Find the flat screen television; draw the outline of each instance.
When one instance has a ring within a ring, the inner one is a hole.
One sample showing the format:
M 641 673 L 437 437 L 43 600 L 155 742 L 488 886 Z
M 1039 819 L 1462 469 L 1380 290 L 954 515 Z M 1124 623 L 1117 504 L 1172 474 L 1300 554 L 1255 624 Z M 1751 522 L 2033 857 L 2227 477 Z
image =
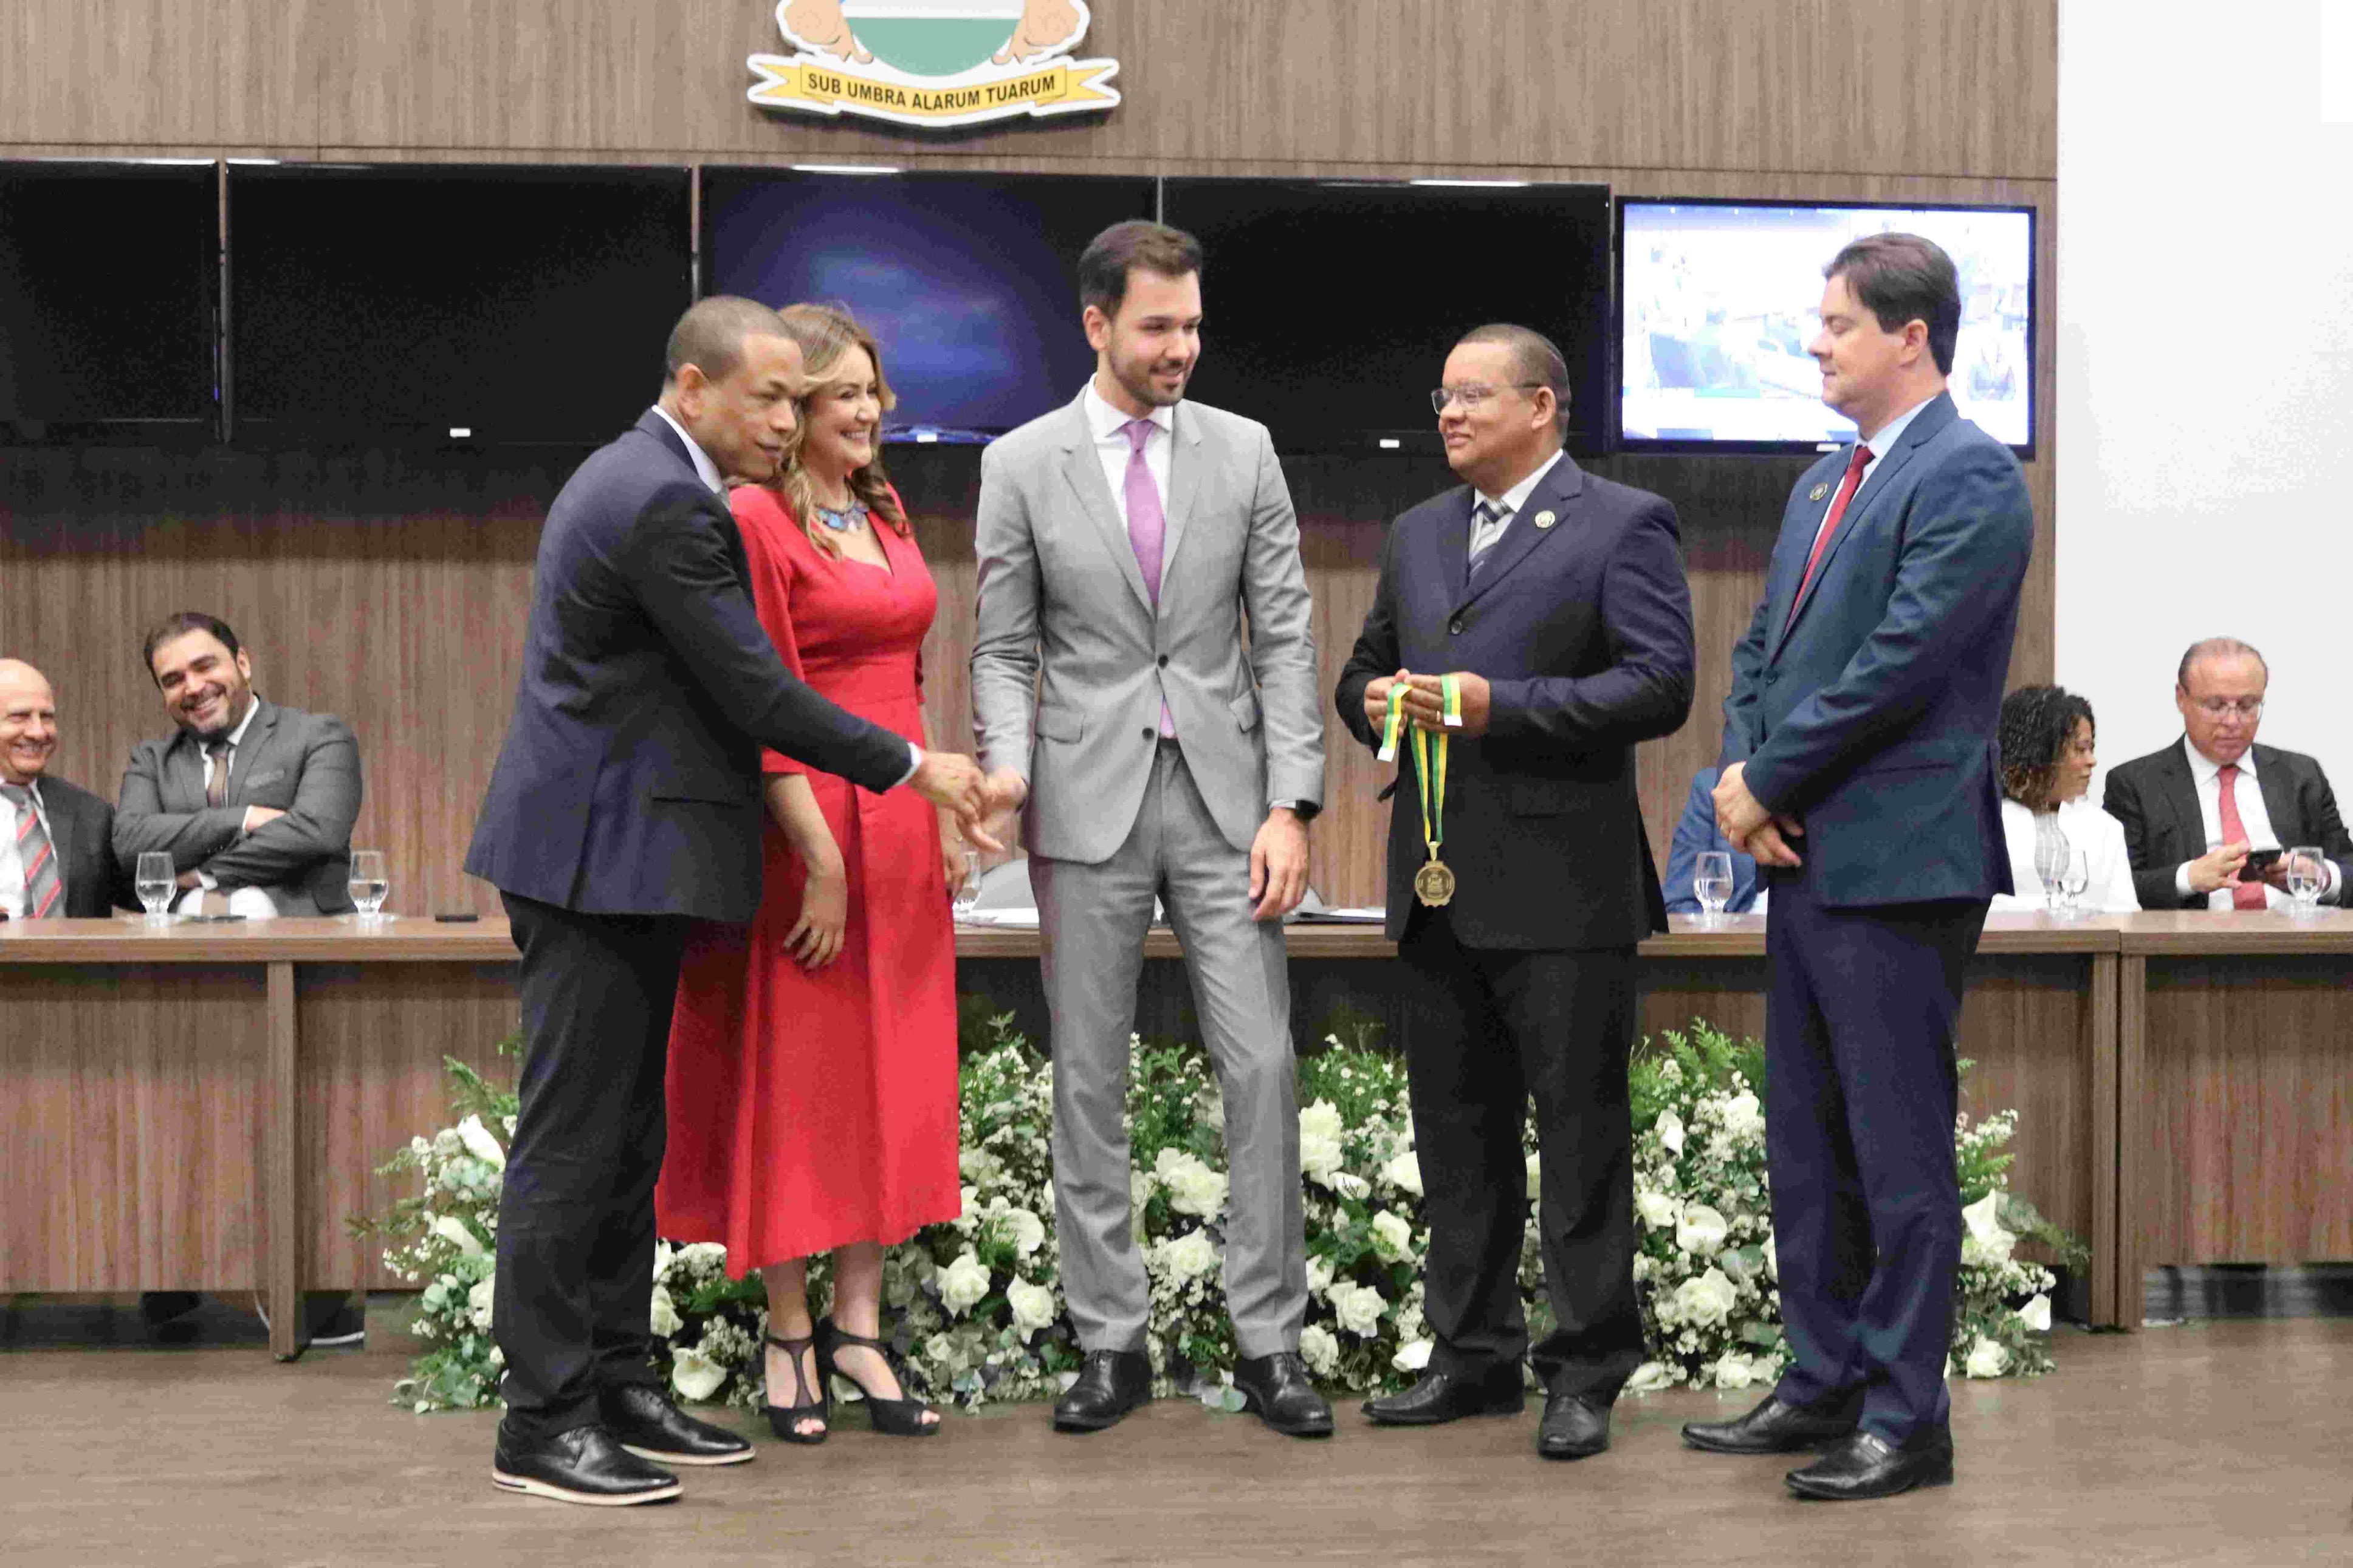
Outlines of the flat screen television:
M 1076 397 L 1095 365 L 1081 323 L 1076 263 L 1088 242 L 1113 223 L 1155 216 L 1156 185 L 1151 178 L 910 174 L 880 174 L 708 169 L 702 179 L 702 248 L 703 292 L 744 295 L 775 306 L 814 301 L 846 306 L 876 338 L 898 405 L 885 416 L 885 440 L 978 442 L 1002 434 Z
M 0 421 L 16 438 L 79 439 L 214 433 L 219 273 L 218 173 L 213 166 L 61 162 L 0 163 Z
M 1588 454 L 1603 449 L 1607 423 L 1610 192 L 1602 185 L 1437 186 L 1409 184 L 1209 179 L 1169 179 L 1165 187 L 1164 221 L 1195 234 L 1205 245 L 1203 353 L 1188 395 L 1264 422 L 1284 451 L 1390 447 L 1440 449 L 1427 392 L 1440 384 L 1447 353 L 1469 329 L 1497 321 L 1529 326 L 1553 339 L 1567 363 L 1570 389 L 1569 450 Z
M 690 185 L 686 171 L 447 167 L 232 166 L 228 172 L 229 318 L 227 392 L 238 439 L 581 445 L 602 443 L 628 426 L 659 394 L 666 337 L 691 299 Z
M 1620 312 L 1617 439 L 1628 449 L 1809 451 L 1853 440 L 1854 426 L 1821 402 L 1820 368 L 1805 351 L 1818 331 L 1823 267 L 1852 239 L 1889 230 L 1920 234 L 1947 249 L 1958 271 L 1963 310 L 1949 386 L 1960 412 L 2025 457 L 2034 444 L 2034 214 L 2027 207 L 1620 199 L 1618 294 Z

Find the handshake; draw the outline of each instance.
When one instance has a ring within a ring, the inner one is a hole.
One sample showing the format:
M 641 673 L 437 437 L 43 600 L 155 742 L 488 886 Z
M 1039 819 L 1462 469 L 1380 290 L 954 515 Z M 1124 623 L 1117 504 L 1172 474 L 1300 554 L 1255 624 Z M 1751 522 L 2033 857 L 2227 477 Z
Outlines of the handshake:
M 972 758 L 955 753 L 927 751 L 908 783 L 918 793 L 936 805 L 955 815 L 965 843 L 988 854 L 1001 853 L 1005 846 L 998 834 L 1007 834 L 1006 822 L 1027 796 L 1026 783 L 1009 768 L 985 775 Z

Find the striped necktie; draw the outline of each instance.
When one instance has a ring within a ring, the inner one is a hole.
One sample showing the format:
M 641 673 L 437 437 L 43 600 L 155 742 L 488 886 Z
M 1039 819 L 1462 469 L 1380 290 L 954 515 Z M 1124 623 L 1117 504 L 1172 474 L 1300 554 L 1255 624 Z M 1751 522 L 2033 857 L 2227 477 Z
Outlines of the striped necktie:
M 62 900 L 62 880 L 56 862 L 53 847 L 28 786 L 0 784 L 0 794 L 9 800 L 16 811 L 16 847 L 23 872 L 25 919 L 42 919 L 58 915 Z
M 1482 500 L 1476 508 L 1469 551 L 1468 567 L 1474 574 L 1481 561 L 1501 539 L 1511 510 L 1495 502 Z

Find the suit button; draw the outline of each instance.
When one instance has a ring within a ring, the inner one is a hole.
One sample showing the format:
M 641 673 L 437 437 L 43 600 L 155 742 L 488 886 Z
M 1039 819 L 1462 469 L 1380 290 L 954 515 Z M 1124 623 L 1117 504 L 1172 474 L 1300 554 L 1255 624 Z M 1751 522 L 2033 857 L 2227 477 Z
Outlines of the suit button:
M 1169 656 L 1163 654 L 1158 656 L 1157 663 L 1160 667 L 1165 668 L 1169 664 Z
M 1458 616 L 1450 622 L 1449 628 L 1450 634 L 1458 636 L 1461 634 L 1464 628 L 1464 621 Z
M 1157 740 L 1157 731 L 1155 728 L 1146 727 L 1140 731 L 1140 734 L 1148 742 Z

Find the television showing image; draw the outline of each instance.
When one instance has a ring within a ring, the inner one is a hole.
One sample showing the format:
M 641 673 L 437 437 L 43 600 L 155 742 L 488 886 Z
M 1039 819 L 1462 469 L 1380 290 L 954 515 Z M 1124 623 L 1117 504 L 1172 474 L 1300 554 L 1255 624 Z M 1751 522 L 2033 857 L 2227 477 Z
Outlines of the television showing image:
M 1089 240 L 1113 223 L 1155 216 L 1156 189 L 1150 178 L 705 170 L 702 186 L 703 292 L 744 295 L 774 306 L 817 301 L 845 306 L 875 335 L 898 406 L 885 416 L 885 440 L 980 442 L 1004 433 L 1076 397 L 1094 368 L 1094 354 L 1083 334 L 1076 265 Z
M 1948 386 L 1960 413 L 2024 456 L 2034 441 L 2033 212 L 2025 207 L 1832 205 L 1620 198 L 1618 296 L 1620 302 L 1619 437 L 1630 449 L 1807 450 L 1855 439 L 1854 426 L 1821 401 L 1820 367 L 1806 351 L 1818 331 L 1823 267 L 1852 239 L 1892 230 L 1917 234 L 1947 249 L 1958 272 L 1963 313 Z

